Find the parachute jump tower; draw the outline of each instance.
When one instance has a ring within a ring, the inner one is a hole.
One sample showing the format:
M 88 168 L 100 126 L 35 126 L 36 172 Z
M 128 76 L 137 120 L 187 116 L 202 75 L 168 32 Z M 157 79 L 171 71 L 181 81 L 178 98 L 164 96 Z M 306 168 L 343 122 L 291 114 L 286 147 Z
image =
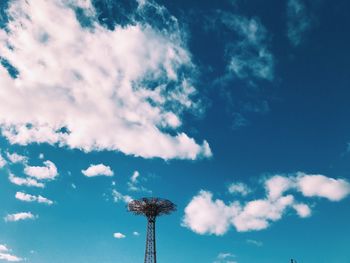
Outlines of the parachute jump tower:
M 147 230 L 146 245 L 144 263 L 156 263 L 156 241 L 155 228 L 156 218 L 163 215 L 167 215 L 176 210 L 176 205 L 169 200 L 153 197 L 149 198 L 143 198 L 136 200 L 134 200 L 128 203 L 128 210 L 136 215 L 144 215 L 147 219 Z

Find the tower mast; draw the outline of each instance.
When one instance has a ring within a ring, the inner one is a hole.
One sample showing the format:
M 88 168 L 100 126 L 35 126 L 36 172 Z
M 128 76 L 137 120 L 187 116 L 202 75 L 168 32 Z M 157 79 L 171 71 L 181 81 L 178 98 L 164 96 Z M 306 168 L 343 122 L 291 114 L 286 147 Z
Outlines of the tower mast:
M 136 215 L 144 215 L 147 219 L 147 227 L 146 242 L 144 263 L 157 263 L 156 256 L 156 233 L 155 226 L 157 217 L 164 215 L 167 215 L 176 210 L 176 205 L 170 201 L 166 199 L 156 198 L 155 196 L 150 198 L 143 198 L 136 200 L 131 201 L 128 205 L 128 210 Z

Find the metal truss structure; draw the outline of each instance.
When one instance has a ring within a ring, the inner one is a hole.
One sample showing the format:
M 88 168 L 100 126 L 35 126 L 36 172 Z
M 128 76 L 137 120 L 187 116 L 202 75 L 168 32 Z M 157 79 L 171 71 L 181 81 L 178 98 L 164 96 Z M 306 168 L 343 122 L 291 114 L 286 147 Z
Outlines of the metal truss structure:
M 128 205 L 128 210 L 133 213 L 137 215 L 144 215 L 147 219 L 147 228 L 146 243 L 144 263 L 157 263 L 156 256 L 156 236 L 155 225 L 157 217 L 164 215 L 167 215 L 176 210 L 176 205 L 171 202 L 171 201 L 164 199 L 152 197 L 153 198 L 143 198 L 136 200 L 131 201 Z

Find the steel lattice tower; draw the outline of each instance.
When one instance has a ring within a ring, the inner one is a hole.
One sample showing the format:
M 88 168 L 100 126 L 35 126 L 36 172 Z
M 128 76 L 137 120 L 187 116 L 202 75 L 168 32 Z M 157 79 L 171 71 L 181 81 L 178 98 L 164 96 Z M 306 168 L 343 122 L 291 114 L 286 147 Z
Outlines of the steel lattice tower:
M 144 263 L 157 263 L 156 256 L 156 239 L 155 228 L 156 218 L 160 216 L 169 214 L 176 210 L 176 205 L 171 202 L 171 201 L 164 199 L 152 197 L 153 198 L 142 198 L 138 200 L 131 201 L 128 205 L 128 210 L 133 213 L 137 215 L 144 215 L 147 219 L 147 228 L 146 243 Z

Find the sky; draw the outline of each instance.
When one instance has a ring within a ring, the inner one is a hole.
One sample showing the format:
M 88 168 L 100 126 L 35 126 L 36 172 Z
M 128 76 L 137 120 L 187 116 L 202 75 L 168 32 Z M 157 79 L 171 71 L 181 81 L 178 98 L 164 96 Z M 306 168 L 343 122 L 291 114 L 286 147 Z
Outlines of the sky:
M 224 0 L 220 1 L 178 0 L 174 1 L 128 0 L 38 0 L 34 1 L 0 0 L 0 262 L 57 263 L 131 263 L 143 261 L 147 219 L 127 212 L 127 203 L 135 199 L 154 196 L 169 199 L 177 205 L 177 212 L 157 219 L 157 256 L 159 262 L 176 263 L 278 263 L 287 262 L 350 263 L 350 197 L 350 47 L 348 1 L 304 0 Z

